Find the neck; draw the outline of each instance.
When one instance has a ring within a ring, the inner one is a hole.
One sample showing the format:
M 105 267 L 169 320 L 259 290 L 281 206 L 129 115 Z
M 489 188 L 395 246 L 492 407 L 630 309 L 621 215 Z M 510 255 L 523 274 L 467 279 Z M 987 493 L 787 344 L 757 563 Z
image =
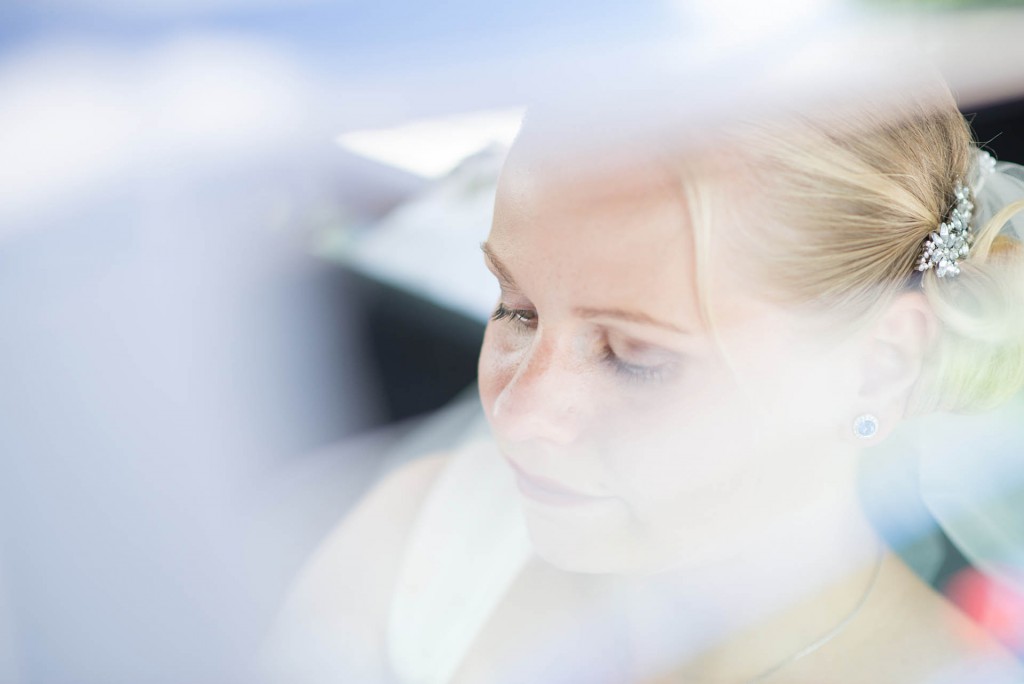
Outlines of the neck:
M 859 610 L 876 575 L 882 543 L 863 515 L 854 491 L 842 492 L 831 490 L 797 512 L 746 540 L 741 551 L 699 567 L 686 567 L 642 578 L 620 579 L 623 614 L 638 666 L 652 672 L 672 671 L 708 681 L 748 681 L 788 660 L 839 628 Z M 685 671 L 678 669 L 679 662 L 688 662 Z

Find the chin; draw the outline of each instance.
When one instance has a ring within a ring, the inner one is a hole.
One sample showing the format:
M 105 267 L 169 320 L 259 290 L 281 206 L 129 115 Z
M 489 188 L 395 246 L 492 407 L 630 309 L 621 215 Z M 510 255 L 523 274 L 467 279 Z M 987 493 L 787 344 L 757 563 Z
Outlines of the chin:
M 585 574 L 632 574 L 645 572 L 644 564 L 637 555 L 637 549 L 631 547 L 615 529 L 591 530 L 581 529 L 577 526 L 553 524 L 549 519 L 538 519 L 527 513 L 526 520 L 528 533 L 535 553 L 541 560 L 562 571 Z
M 650 531 L 623 521 L 615 521 L 616 524 L 584 525 L 576 521 L 569 522 L 527 512 L 525 516 L 527 532 L 536 556 L 553 567 L 566 572 L 599 575 L 644 576 L 699 568 L 732 555 L 731 547 L 724 547 L 709 540 L 706 535 L 690 536 L 681 540 L 677 534 L 670 538 L 651 536 Z

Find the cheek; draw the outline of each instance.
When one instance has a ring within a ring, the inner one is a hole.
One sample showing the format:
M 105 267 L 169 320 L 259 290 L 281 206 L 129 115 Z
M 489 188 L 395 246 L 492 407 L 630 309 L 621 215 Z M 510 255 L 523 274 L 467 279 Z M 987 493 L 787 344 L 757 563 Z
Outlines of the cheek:
M 498 397 L 514 376 L 521 355 L 511 348 L 507 340 L 503 339 L 502 331 L 498 330 L 495 323 L 491 322 L 486 328 L 478 363 L 478 387 L 481 400 L 486 416 L 490 419 L 493 414 L 493 407 Z
M 749 412 L 745 405 L 746 398 L 736 387 L 727 371 L 722 366 L 701 364 L 690 369 L 685 380 L 659 401 L 642 412 L 633 414 L 627 424 L 620 425 L 623 448 L 610 452 L 614 468 L 622 482 L 631 489 L 630 498 L 642 506 L 659 506 L 667 502 L 693 501 L 696 493 L 719 496 L 751 472 L 748 464 L 754 457 L 755 431 L 748 421 Z
M 746 354 L 744 363 L 737 368 L 737 375 L 744 377 L 744 387 L 749 397 L 751 409 L 751 420 L 757 424 L 759 434 L 766 447 L 778 450 L 790 445 L 795 448 L 819 445 L 834 439 L 849 397 L 857 392 L 848 372 L 849 364 L 837 355 L 829 354 L 817 347 L 790 341 L 773 348 L 766 344 L 756 353 Z
M 762 337 L 757 345 L 744 350 L 737 344 L 733 355 L 696 358 L 677 387 L 643 412 L 635 412 L 616 426 L 621 432 L 615 442 L 619 447 L 604 452 L 638 519 L 652 525 L 692 525 L 729 517 L 743 509 L 767 511 L 784 507 L 793 496 L 794 473 L 814 474 L 820 450 L 811 445 L 830 434 L 831 424 L 827 419 L 834 409 L 820 392 L 829 384 L 828 376 L 808 354 L 794 353 L 783 342 L 776 346 Z

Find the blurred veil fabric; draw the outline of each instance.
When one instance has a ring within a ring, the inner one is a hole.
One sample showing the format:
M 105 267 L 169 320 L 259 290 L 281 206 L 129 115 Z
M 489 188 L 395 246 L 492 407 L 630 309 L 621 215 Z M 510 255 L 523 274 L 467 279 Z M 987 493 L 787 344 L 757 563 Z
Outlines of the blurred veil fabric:
M 1024 595 L 1024 505 L 1024 401 L 1018 399 L 996 413 L 979 416 L 955 416 L 943 413 L 921 424 L 920 481 L 922 498 L 929 511 L 961 553 L 981 572 L 1013 587 Z
M 0 682 L 223 684 L 259 681 L 252 661 L 295 572 L 358 490 L 387 465 L 437 446 L 479 419 L 478 406 L 437 417 L 382 460 L 360 443 L 342 458 L 326 447 L 378 424 L 385 403 L 358 319 L 361 302 L 336 265 L 312 255 L 315 240 L 327 233 L 346 245 L 428 180 L 337 147 L 338 134 L 432 117 L 551 101 L 572 125 L 601 117 L 598 129 L 651 134 L 665 126 L 718 120 L 720 114 L 767 100 L 842 95 L 911 77 L 907 59 L 893 59 L 892 46 L 917 47 L 905 25 L 875 33 L 868 51 L 856 5 L 840 0 L 776 4 L 751 2 L 577 2 L 329 3 L 324 0 L 45 0 L 0 2 L 0 534 Z M 395 659 L 410 677 L 442 682 L 526 551 L 506 470 L 479 442 L 470 440 L 425 512 L 433 522 L 418 542 L 459 558 L 455 572 L 440 551 L 407 571 L 396 602 Z M 1018 402 L 996 417 L 942 417 L 921 432 L 920 491 L 930 512 L 978 567 L 1024 586 L 1024 521 L 1019 514 L 1024 483 L 1024 407 Z M 980 101 L 1020 94 L 1019 63 L 1024 63 L 1024 15 L 973 17 L 967 11 L 921 31 L 939 50 L 954 89 Z M 1023 169 L 1002 164 L 987 180 L 979 216 L 1024 193 Z M 450 506 L 442 499 L 487 491 L 473 477 L 494 483 L 496 496 Z M 471 209 L 489 203 L 485 189 L 460 185 Z M 431 619 L 451 605 L 461 617 L 436 630 Z M 485 156 L 462 168 L 478 181 L 493 160 Z M 454 234 L 450 215 L 427 212 L 434 223 Z M 425 253 L 405 239 L 406 259 L 423 261 Z M 983 37 L 998 50 L 967 50 Z M 480 603 L 459 605 L 471 585 Z M 426 594 L 416 574 L 437 580 Z M 1022 218 L 1007 228 L 1024 237 Z M 430 254 L 456 259 L 445 247 Z M 475 312 L 475 291 L 463 303 Z
M 975 416 L 956 416 L 944 413 L 926 417 L 917 427 L 917 441 L 920 446 L 919 465 L 921 494 L 927 508 L 959 550 L 978 570 L 1015 588 L 1024 595 L 1024 439 L 1024 396 L 1020 396 L 996 412 Z M 973 183 L 976 195 L 975 222 L 979 227 L 1010 204 L 1024 200 L 1024 166 L 998 161 L 993 169 L 976 168 Z M 1024 214 L 1018 213 L 1006 223 L 1000 232 L 1020 242 L 1024 237 Z

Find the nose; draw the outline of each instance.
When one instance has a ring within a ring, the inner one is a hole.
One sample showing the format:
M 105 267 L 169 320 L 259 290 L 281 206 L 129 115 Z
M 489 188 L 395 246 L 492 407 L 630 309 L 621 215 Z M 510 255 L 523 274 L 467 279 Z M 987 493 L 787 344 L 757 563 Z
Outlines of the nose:
M 568 345 L 538 338 L 510 372 L 508 379 L 495 398 L 491 413 L 492 427 L 501 440 L 512 442 L 541 441 L 562 445 L 570 444 L 578 439 L 586 413 L 587 397 L 587 374 L 584 367 L 574 356 Z

